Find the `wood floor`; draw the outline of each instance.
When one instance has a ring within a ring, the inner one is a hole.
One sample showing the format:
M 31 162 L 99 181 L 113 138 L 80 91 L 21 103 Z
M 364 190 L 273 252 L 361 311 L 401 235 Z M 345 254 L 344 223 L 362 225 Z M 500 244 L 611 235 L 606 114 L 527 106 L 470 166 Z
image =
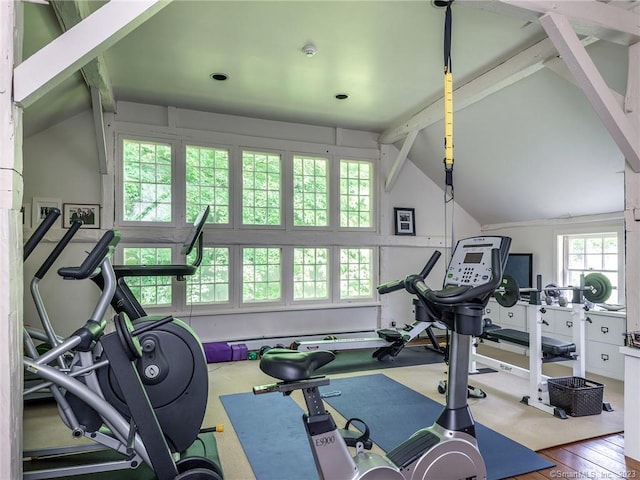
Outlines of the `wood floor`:
M 614 434 L 606 436 L 541 450 L 537 453 L 557 465 L 555 467 L 511 478 L 511 480 L 577 479 L 593 480 L 616 479 L 640 479 L 640 462 L 624 456 L 624 434 Z

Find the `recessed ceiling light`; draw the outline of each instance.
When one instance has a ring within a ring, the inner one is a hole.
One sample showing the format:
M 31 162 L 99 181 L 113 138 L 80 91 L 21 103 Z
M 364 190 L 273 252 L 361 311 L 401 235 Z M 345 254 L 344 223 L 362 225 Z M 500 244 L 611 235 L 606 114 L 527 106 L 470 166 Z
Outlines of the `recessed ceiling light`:
M 212 73 L 211 75 L 210 73 L 210 78 L 217 81 L 225 81 L 228 79 L 228 75 L 223 73 Z
M 344 100 L 349 98 L 349 95 L 345 93 L 340 93 L 335 95 L 335 98 L 339 100 Z

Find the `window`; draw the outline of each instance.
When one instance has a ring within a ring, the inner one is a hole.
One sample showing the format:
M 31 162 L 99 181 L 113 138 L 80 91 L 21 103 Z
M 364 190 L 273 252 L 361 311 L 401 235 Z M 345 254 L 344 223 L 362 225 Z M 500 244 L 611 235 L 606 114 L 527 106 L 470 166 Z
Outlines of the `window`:
M 562 260 L 564 285 L 580 286 L 580 274 L 601 273 L 610 280 L 613 290 L 611 296 L 606 303 L 619 303 L 619 265 L 618 234 L 613 232 L 595 234 L 577 235 L 566 235 L 561 237 L 563 246 L 562 250 L 563 256 Z
M 279 155 L 273 154 L 244 151 L 242 155 L 242 225 L 267 225 L 276 226 L 281 224 L 281 206 L 280 202 L 281 180 L 281 164 Z
M 375 249 L 363 246 L 375 242 L 374 160 L 346 158 L 342 154 L 311 144 L 309 153 L 300 150 L 302 143 L 294 142 L 296 152 L 273 149 L 274 141 L 250 138 L 251 147 L 242 148 L 236 137 L 216 134 L 201 143 L 195 140 L 201 133 L 190 135 L 188 140 L 155 132 L 137 139 L 126 132 L 121 135 L 116 179 L 117 187 L 115 226 L 123 231 L 122 253 L 124 264 L 169 264 L 175 262 L 188 228 L 206 205 L 211 209 L 205 230 L 203 256 L 196 274 L 179 283 L 168 277 L 130 277 L 127 282 L 144 308 L 155 307 L 177 311 L 190 305 L 197 306 L 202 311 L 255 305 L 259 307 L 317 303 L 367 301 L 375 297 Z M 136 245 L 126 245 L 126 238 L 135 238 Z M 193 263 L 195 251 L 189 258 L 178 262 Z
M 144 276 L 140 277 L 127 277 L 127 284 L 133 294 L 143 307 L 149 307 L 168 306 L 172 304 L 172 280 L 170 276 Z M 167 265 L 171 264 L 172 249 L 169 247 L 124 247 L 123 251 L 124 265 Z
M 281 300 L 281 248 L 243 248 L 242 252 L 242 301 L 246 303 L 253 302 L 272 302 Z
M 122 179 L 123 195 L 123 220 L 138 222 L 172 222 L 172 155 L 171 145 L 158 143 L 128 140 L 124 140 L 123 145 Z
M 329 298 L 329 252 L 327 248 L 294 248 L 293 271 L 293 298 L 295 301 L 304 300 L 325 300 Z
M 203 249 L 203 257 L 200 265 L 195 275 L 187 278 L 187 304 L 207 304 L 228 303 L 230 300 L 230 253 L 228 247 L 219 247 L 209 248 L 207 247 Z M 197 252 L 191 252 L 187 262 L 192 263 Z
M 372 272 L 373 264 L 372 260 L 374 251 L 370 248 L 342 248 L 340 252 L 340 298 L 345 299 L 353 299 L 373 296 L 373 277 Z
M 294 156 L 293 161 L 293 226 L 323 227 L 329 225 L 328 182 L 328 160 L 324 158 Z
M 340 160 L 340 226 L 352 228 L 370 228 L 373 224 L 373 219 L 372 200 L 373 192 L 372 171 L 373 167 L 371 162 L 364 161 Z
M 208 223 L 221 224 L 230 224 L 230 213 L 229 192 L 230 188 L 229 153 L 227 149 L 209 148 L 187 145 L 186 150 L 186 218 L 188 223 L 192 223 L 207 204 L 211 207 Z

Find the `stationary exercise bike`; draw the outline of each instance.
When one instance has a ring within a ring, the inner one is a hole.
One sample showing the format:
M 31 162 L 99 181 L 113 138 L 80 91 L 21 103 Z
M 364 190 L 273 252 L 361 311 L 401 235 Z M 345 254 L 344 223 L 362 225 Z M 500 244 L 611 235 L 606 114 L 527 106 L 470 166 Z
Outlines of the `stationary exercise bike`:
M 323 402 L 318 387 L 329 384 L 329 378 L 313 375 L 314 371 L 336 358 L 333 353 L 327 351 L 303 352 L 281 349 L 271 349 L 261 358 L 260 369 L 281 382 L 254 387 L 254 394 L 282 392 L 285 396 L 296 390 L 302 390 L 308 411 L 303 418 L 312 452 L 321 479 L 362 480 L 435 480 L 486 479 L 486 467 L 477 445 L 474 422 L 467 403 L 468 363 L 470 344 L 469 337 L 482 332 L 482 313 L 491 295 L 499 285 L 511 242 L 509 237 L 471 237 L 458 242 L 447 270 L 442 290 L 432 291 L 426 286 L 422 275 L 409 275 L 405 279 L 380 285 L 378 291 L 384 294 L 404 288 L 419 299 L 434 317 L 442 319 L 452 332 L 450 368 L 448 374 L 449 389 L 445 408 L 432 426 L 417 431 L 404 442 L 384 456 L 365 452 L 363 437 L 356 444 L 356 454 L 352 457 L 347 444 L 353 444 L 351 435 L 344 439 Z

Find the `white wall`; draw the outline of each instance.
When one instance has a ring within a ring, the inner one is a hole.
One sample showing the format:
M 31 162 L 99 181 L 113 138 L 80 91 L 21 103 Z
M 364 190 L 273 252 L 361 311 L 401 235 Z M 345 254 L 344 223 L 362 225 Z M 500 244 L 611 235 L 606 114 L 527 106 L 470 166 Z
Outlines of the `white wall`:
M 101 188 L 92 112 L 86 111 L 24 140 L 23 150 L 25 187 L 23 201 L 27 209 L 32 205 L 34 197 L 54 198 L 67 203 L 101 204 Z M 88 319 L 98 295 L 98 289 L 89 281 L 64 281 L 56 274 L 58 267 L 79 265 L 87 251 L 91 249 L 100 232 L 96 230 L 84 230 L 75 235 L 84 242 L 75 242 L 66 249 L 40 284 L 40 292 L 46 300 L 47 310 L 59 334 L 67 335 L 83 324 Z M 24 323 L 28 326 L 39 326 L 39 318 L 30 294 L 30 282 L 44 260 L 64 233 L 60 217 L 56 226 L 48 234 L 45 242 L 38 246 L 24 265 Z M 32 233 L 32 229 L 25 225 L 24 234 L 25 242 Z
M 340 308 L 333 306 L 304 310 L 288 309 L 244 312 L 239 309 L 220 315 L 207 315 L 176 312 L 193 326 L 203 341 L 236 340 L 372 330 L 380 326 L 387 327 L 392 320 L 400 325 L 413 320 L 411 298 L 405 293 L 398 292 L 362 305 L 354 304 Z M 443 191 L 409 161 L 404 166 L 392 191 L 387 194 L 381 188 L 379 202 L 379 233 L 373 234 L 380 247 L 379 268 L 381 282 L 402 277 L 418 272 L 436 248 L 444 253 L 451 240 L 445 238 Z M 109 225 L 114 214 L 108 209 L 114 200 L 101 197 L 102 179 L 99 173 L 94 130 L 90 112 L 85 112 L 24 140 L 25 202 L 30 202 L 32 197 L 54 197 L 64 202 L 83 203 L 101 203 L 104 207 L 102 225 Z M 281 141 L 306 142 L 313 144 L 378 150 L 377 134 L 332 128 L 276 122 L 155 106 L 126 103 L 118 103 L 118 115 L 107 116 L 107 138 L 112 158 L 116 127 L 130 130 L 153 128 L 159 131 L 195 138 L 223 133 Z M 81 230 L 78 235 L 79 241 L 71 244 L 41 283 L 41 290 L 49 315 L 60 333 L 69 334 L 86 319 L 97 297 L 97 288 L 89 281 L 61 281 L 54 272 L 58 267 L 79 264 L 100 234 L 98 230 Z M 38 318 L 29 293 L 29 283 L 35 271 L 64 232 L 56 228 L 47 237 L 47 242 L 37 248 L 25 266 L 25 321 L 29 323 Z M 416 217 L 416 236 L 393 236 L 393 207 L 415 207 Z M 456 238 L 480 233 L 480 225 L 457 206 L 454 213 Z M 382 183 L 398 152 L 389 146 L 381 155 L 380 172 Z M 436 287 L 441 285 L 446 255 L 444 255 L 427 282 Z M 32 229 L 26 228 L 25 239 Z

